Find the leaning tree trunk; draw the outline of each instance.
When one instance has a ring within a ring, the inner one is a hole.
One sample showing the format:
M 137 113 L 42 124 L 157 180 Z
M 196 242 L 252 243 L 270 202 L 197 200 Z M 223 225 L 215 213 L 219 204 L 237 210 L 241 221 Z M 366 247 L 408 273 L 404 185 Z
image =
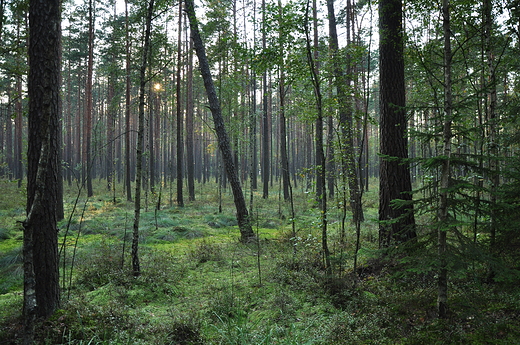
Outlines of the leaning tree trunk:
M 201 38 L 195 13 L 193 0 L 185 0 L 186 10 L 190 24 L 193 42 L 199 61 L 200 68 L 207 94 L 210 109 L 212 114 L 219 145 L 227 174 L 228 179 L 232 189 L 236 208 L 238 225 L 241 233 L 241 241 L 248 242 L 255 238 L 250 221 L 248 212 L 245 200 L 235 167 L 230 142 L 225 127 L 221 111 L 220 103 L 214 86 L 204 46 Z

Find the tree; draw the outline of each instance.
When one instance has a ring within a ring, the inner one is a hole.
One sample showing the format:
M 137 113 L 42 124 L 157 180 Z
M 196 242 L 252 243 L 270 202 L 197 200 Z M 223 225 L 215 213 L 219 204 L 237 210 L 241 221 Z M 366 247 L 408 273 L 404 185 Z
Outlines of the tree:
M 437 282 L 437 288 L 438 292 L 437 301 L 438 314 L 439 318 L 446 318 L 447 314 L 447 291 L 448 287 L 447 266 L 447 235 L 449 216 L 449 208 L 448 203 L 451 172 L 451 166 L 450 162 L 451 154 L 452 126 L 453 101 L 452 98 L 452 77 L 451 64 L 452 60 L 451 37 L 450 10 L 450 5 L 449 0 L 443 0 L 442 5 L 442 10 L 444 41 L 444 103 L 443 140 L 443 156 L 441 172 L 438 218 L 438 248 L 439 268 Z
M 183 16 L 182 11 L 182 1 L 179 1 L 178 26 L 177 55 L 176 87 L 176 111 L 177 155 L 177 206 L 184 207 L 183 188 L 183 121 L 183 117 L 181 97 L 181 81 L 182 59 L 182 20 Z
M 93 196 L 92 175 L 93 166 L 91 142 L 92 142 L 92 132 L 93 100 L 92 89 L 93 85 L 94 41 L 94 15 L 93 0 L 88 0 L 88 50 L 87 71 L 87 75 L 85 91 L 85 95 L 86 105 L 84 111 L 84 122 L 83 124 L 84 128 L 83 149 L 82 166 L 84 183 L 86 183 L 87 193 L 89 197 Z
M 210 109 L 212 114 L 219 145 L 228 179 L 232 189 L 237 215 L 237 220 L 241 235 L 242 242 L 249 242 L 255 238 L 252 228 L 245 200 L 235 167 L 230 143 L 223 120 L 219 100 L 213 82 L 203 42 L 199 31 L 197 17 L 196 19 L 193 0 L 185 0 L 186 11 L 190 25 L 192 37 L 199 62 L 199 66 L 204 82 Z
M 328 17 L 329 27 L 329 46 L 332 63 L 334 81 L 334 85 L 338 95 L 339 115 L 339 121 L 341 129 L 341 139 L 344 176 L 346 177 L 349 188 L 350 196 L 350 204 L 353 215 L 353 222 L 356 224 L 364 220 L 362 205 L 362 196 L 360 188 L 359 170 L 355 159 L 354 140 L 354 129 L 352 100 L 349 99 L 348 94 L 351 82 L 349 76 L 345 76 L 345 74 L 341 68 L 338 53 L 339 45 L 336 24 L 334 5 L 334 0 L 327 0 Z M 347 23 L 351 25 L 348 14 L 347 16 Z M 350 65 L 352 63 L 348 60 L 346 64 Z M 350 26 L 346 29 L 350 32 Z
M 408 157 L 407 128 L 405 101 L 405 88 L 403 46 L 402 7 L 401 0 L 380 0 L 379 5 L 379 25 L 380 39 L 379 43 L 380 95 L 380 165 L 379 218 L 380 222 L 379 237 L 379 247 L 387 247 L 394 243 L 404 242 L 416 237 L 413 206 L 410 202 L 412 198 L 409 166 L 405 159 Z M 395 206 L 395 200 L 404 200 L 408 202 L 403 206 Z
M 27 339 L 25 343 L 31 343 L 33 321 L 35 317 L 48 317 L 58 308 L 60 299 L 58 266 L 57 225 L 57 192 L 62 181 L 58 179 L 60 166 L 59 128 L 60 108 L 61 39 L 61 4 L 60 0 L 39 1 L 31 0 L 29 10 L 30 37 L 29 42 L 29 76 L 28 80 L 29 110 L 28 176 L 27 217 L 23 223 L 24 229 L 24 312 Z
M 135 195 L 134 206 L 134 218 L 132 244 L 132 267 L 134 276 L 140 276 L 140 262 L 138 253 L 139 235 L 141 192 L 141 187 L 143 176 L 142 168 L 144 145 L 144 129 L 145 107 L 145 90 L 147 82 L 146 76 L 146 72 L 148 64 L 148 56 L 150 48 L 150 40 L 151 30 L 154 8 L 154 0 L 150 0 L 148 4 L 147 16 L 146 16 L 142 61 L 140 68 L 139 106 L 138 127 L 138 134 L 136 155 L 137 159 Z
M 127 201 L 132 201 L 131 182 L 131 168 L 130 164 L 131 160 L 131 150 L 130 146 L 131 122 L 131 66 L 129 25 L 128 6 L 128 0 L 125 0 L 125 61 L 126 75 L 125 82 L 126 80 L 125 102 L 125 188 L 127 197 Z

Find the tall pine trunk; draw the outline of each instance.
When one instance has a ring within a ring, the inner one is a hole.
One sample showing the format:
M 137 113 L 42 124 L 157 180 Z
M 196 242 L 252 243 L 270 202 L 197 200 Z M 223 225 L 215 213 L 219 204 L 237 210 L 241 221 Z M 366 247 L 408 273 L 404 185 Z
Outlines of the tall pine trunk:
M 405 242 L 416 238 L 414 213 L 412 204 L 409 203 L 402 207 L 396 207 L 392 202 L 397 199 L 412 201 L 411 189 L 411 180 L 409 166 L 405 160 L 408 156 L 408 150 L 405 91 L 403 46 L 402 9 L 401 0 L 380 0 L 379 7 L 380 56 L 379 60 L 380 68 L 380 165 L 379 218 L 380 222 L 379 235 L 379 247 L 384 248 L 393 244 Z
M 443 135 L 443 153 L 444 159 L 442 163 L 439 200 L 438 221 L 438 252 L 439 268 L 437 282 L 437 305 L 439 318 L 447 318 L 447 303 L 448 273 L 446 256 L 447 254 L 447 232 L 449 228 L 448 199 L 448 189 L 450 185 L 450 181 L 451 169 L 450 165 L 452 132 L 451 128 L 452 124 L 452 113 L 453 109 L 452 94 L 452 85 L 451 64 L 452 60 L 450 20 L 450 5 L 449 0 L 443 0 L 442 6 L 444 41 L 444 112 Z
M 128 5 L 128 0 L 125 0 L 125 67 L 126 71 L 125 86 L 125 188 L 127 197 L 127 201 L 132 201 L 131 180 L 131 150 L 130 146 L 131 124 L 131 113 L 130 109 L 131 105 L 131 79 L 130 75 L 131 71 L 129 26 Z
M 29 71 L 28 84 L 29 106 L 28 122 L 29 126 L 29 137 L 27 157 L 28 167 L 27 208 L 27 219 L 23 222 L 24 230 L 23 252 L 24 256 L 24 302 L 25 344 L 33 344 L 34 317 L 48 317 L 58 308 L 60 299 L 58 266 L 57 223 L 58 193 L 62 180 L 58 171 L 61 167 L 59 129 L 60 107 L 61 53 L 61 3 L 57 0 L 41 1 L 31 0 L 29 7 L 30 36 L 29 41 Z
M 87 72 L 87 76 L 85 92 L 86 104 L 84 115 L 84 121 L 83 156 L 83 170 L 85 173 L 83 177 L 86 184 L 88 198 L 89 197 L 93 196 L 92 176 L 94 164 L 92 157 L 92 150 L 91 146 L 92 138 L 92 124 L 93 102 L 92 88 L 93 80 L 93 70 L 94 30 L 93 0 L 89 0 L 88 15 L 89 24 L 88 39 L 88 49 Z
M 143 51 L 142 62 L 140 68 L 139 108 L 138 123 L 138 134 L 136 156 L 137 161 L 136 174 L 135 199 L 134 210 L 134 218 L 132 244 L 132 267 L 134 276 L 140 276 L 140 262 L 138 253 L 139 237 L 140 210 L 141 196 L 141 187 L 143 174 L 142 170 L 144 143 L 144 128 L 145 106 L 145 90 L 147 81 L 146 76 L 146 72 L 148 64 L 148 56 L 150 48 L 150 42 L 151 28 L 154 5 L 154 0 L 149 1 L 145 27 L 145 34 L 143 46 Z
M 188 194 L 189 201 L 195 201 L 194 172 L 195 163 L 194 154 L 194 112 L 193 89 L 193 42 L 190 38 L 189 42 L 188 63 L 186 93 L 186 155 Z
M 182 53 L 182 20 L 183 16 L 182 11 L 182 1 L 179 1 L 178 26 L 177 66 L 176 77 L 176 135 L 177 163 L 176 167 L 177 171 L 177 206 L 184 207 L 183 186 L 183 117 L 181 97 L 181 85 Z

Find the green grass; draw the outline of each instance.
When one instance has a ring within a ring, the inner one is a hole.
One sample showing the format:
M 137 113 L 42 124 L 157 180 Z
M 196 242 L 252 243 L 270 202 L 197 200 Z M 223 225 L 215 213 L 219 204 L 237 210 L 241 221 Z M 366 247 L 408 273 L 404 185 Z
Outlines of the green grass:
M 254 231 L 259 234 L 260 244 L 240 244 L 230 191 L 224 191 L 223 213 L 218 213 L 218 198 L 210 186 L 197 186 L 197 201 L 187 203 L 183 209 L 169 203 L 167 192 L 163 197 L 164 203 L 157 212 L 152 204 L 142 210 L 140 226 L 140 255 L 142 275 L 136 279 L 132 274 L 130 264 L 130 246 L 134 206 L 118 191 L 115 205 L 101 182 L 95 188 L 96 197 L 86 200 L 83 195 L 68 225 L 68 218 L 72 211 L 74 188 L 67 189 L 66 219 L 60 223 L 60 245 L 64 243 L 65 271 L 62 265 L 62 306 L 53 317 L 38 326 L 38 343 L 45 344 L 293 344 L 514 344 L 520 335 L 520 293 L 517 286 L 483 283 L 476 271 L 468 267 L 450 281 L 450 320 L 438 320 L 435 316 L 435 280 L 432 272 L 414 271 L 411 264 L 397 260 L 381 261 L 377 246 L 377 190 L 365 194 L 365 221 L 362 226 L 359 271 L 361 279 L 355 283 L 352 268 L 355 235 L 353 227 L 347 222 L 345 243 L 341 244 L 341 210 L 332 200 L 329 216 L 329 242 L 335 274 L 333 280 L 326 277 L 323 265 L 318 211 L 309 200 L 311 194 L 299 193 L 296 201 L 296 234 L 292 233 L 288 204 L 280 202 L 274 190 L 270 199 L 264 200 L 257 196 L 252 214 Z M 21 231 L 15 220 L 23 219 L 23 193 L 9 183 L 10 206 L 1 210 L 0 221 L 6 230 L 0 240 L 0 342 L 17 337 L 22 304 L 22 277 L 20 267 Z

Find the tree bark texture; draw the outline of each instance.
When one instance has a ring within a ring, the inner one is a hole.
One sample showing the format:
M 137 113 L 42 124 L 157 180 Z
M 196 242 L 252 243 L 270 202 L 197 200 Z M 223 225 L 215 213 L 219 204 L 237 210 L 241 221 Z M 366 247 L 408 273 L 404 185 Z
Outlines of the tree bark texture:
M 190 24 L 191 31 L 195 49 L 198 57 L 200 70 L 204 81 L 210 108 L 212 114 L 219 145 L 228 179 L 232 189 L 237 215 L 238 224 L 241 234 L 241 241 L 248 242 L 255 238 L 250 221 L 248 211 L 240 182 L 234 165 L 233 156 L 228 135 L 226 130 L 221 112 L 220 103 L 213 82 L 205 50 L 198 26 L 198 22 L 196 18 L 193 0 L 185 0 L 186 10 Z
M 24 318 L 48 317 L 58 308 L 60 299 L 58 267 L 57 224 L 57 210 L 59 186 L 62 182 L 59 178 L 60 160 L 61 162 L 59 141 L 61 50 L 61 2 L 57 0 L 40 1 L 31 0 L 29 11 L 30 36 L 29 41 L 29 76 L 28 81 L 29 109 L 28 176 L 27 217 L 24 223 Z
M 401 0 L 382 0 L 379 2 L 380 32 L 380 151 L 382 156 L 380 162 L 379 220 L 381 221 L 379 232 L 379 247 L 387 247 L 393 243 L 405 242 L 416 237 L 413 207 L 410 203 L 403 207 L 392 206 L 392 201 L 398 199 L 412 201 L 409 165 L 404 161 L 408 156 L 407 125 L 406 116 L 403 48 L 402 5 Z

